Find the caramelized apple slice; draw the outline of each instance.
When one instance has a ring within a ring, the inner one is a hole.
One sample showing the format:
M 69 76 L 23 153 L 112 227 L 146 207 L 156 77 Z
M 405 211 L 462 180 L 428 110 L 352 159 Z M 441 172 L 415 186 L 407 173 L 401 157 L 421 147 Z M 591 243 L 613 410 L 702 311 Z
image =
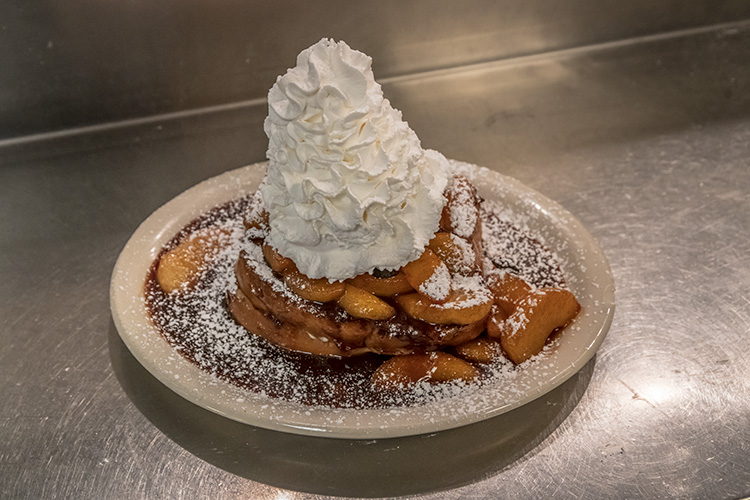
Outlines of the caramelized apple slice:
M 482 336 L 475 339 L 457 346 L 453 348 L 457 356 L 470 362 L 481 363 L 489 363 L 501 357 L 502 357 L 502 348 L 500 342 L 496 340 Z
M 482 320 L 490 314 L 492 306 L 492 295 L 479 276 L 471 277 L 457 277 L 454 281 L 455 286 L 444 303 L 438 303 L 430 300 L 421 294 L 417 293 L 399 295 L 394 298 L 401 308 L 412 317 L 433 324 L 468 324 L 477 322 Z
M 393 296 L 401 293 L 405 293 L 413 290 L 404 273 L 400 271 L 395 275 L 387 278 L 379 278 L 368 273 L 361 274 L 346 281 L 353 286 L 360 288 L 378 296 L 387 297 Z
M 487 334 L 491 337 L 500 339 L 503 349 L 509 358 L 515 363 L 522 363 L 541 351 L 547 339 L 553 331 L 566 325 L 575 317 L 580 310 L 580 306 L 572 293 L 566 290 L 555 288 L 543 288 L 528 293 L 520 302 L 516 310 L 506 319 L 500 319 L 493 316 L 488 323 Z
M 488 287 L 493 293 L 496 305 L 502 309 L 507 316 L 511 315 L 515 310 L 520 302 L 532 289 L 530 285 L 522 279 L 506 272 L 493 272 L 486 278 Z
M 338 300 L 339 305 L 346 310 L 347 313 L 354 317 L 375 320 L 382 320 L 387 319 L 395 315 L 395 309 L 384 301 L 369 292 L 351 285 L 345 284 L 345 289 L 343 294 Z
M 372 375 L 371 382 L 378 390 L 395 390 L 409 387 L 421 381 L 427 381 L 433 383 L 447 382 L 459 380 L 469 381 L 475 379 L 479 374 L 475 367 L 463 360 L 444 352 L 439 351 L 422 354 L 414 354 L 402 356 L 395 356 L 384 362 Z
M 282 273 L 286 270 L 295 267 L 295 266 L 292 260 L 286 257 L 281 256 L 274 248 L 267 243 L 262 244 L 262 250 L 265 258 L 269 265 L 275 272 Z
M 416 290 L 433 301 L 437 301 L 441 302 L 448 298 L 451 288 L 451 275 L 445 263 L 430 249 L 426 248 L 422 255 L 417 259 L 405 265 L 402 270 L 409 284 Z
M 461 274 L 466 275 L 471 274 L 479 268 L 476 263 L 477 257 L 472 244 L 460 237 L 450 233 L 442 232 L 438 232 L 429 243 L 428 248 L 440 258 L 446 265 L 451 274 Z
M 303 298 L 307 300 L 323 303 L 338 300 L 344 293 L 346 285 L 342 282 L 329 282 L 326 278 L 312 279 L 300 272 L 295 267 L 287 268 L 284 274 L 284 281 L 291 291 Z
M 213 227 L 195 233 L 189 236 L 176 247 L 161 256 L 157 270 L 157 280 L 164 291 L 170 293 L 179 289 L 189 289 L 195 286 L 210 256 L 215 253 L 222 247 L 222 243 L 227 240 L 228 230 L 217 227 Z

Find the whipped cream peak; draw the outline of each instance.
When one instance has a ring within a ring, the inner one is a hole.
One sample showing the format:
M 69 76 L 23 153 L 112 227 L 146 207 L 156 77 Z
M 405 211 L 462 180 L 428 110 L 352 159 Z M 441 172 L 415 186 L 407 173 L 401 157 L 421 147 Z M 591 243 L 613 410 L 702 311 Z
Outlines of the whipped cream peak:
M 263 127 L 270 141 L 267 153 L 269 167 L 261 192 L 269 217 L 270 230 L 266 240 L 283 255 L 292 259 L 302 273 L 309 277 L 342 280 L 377 269 L 396 270 L 420 255 L 437 230 L 444 200 L 443 193 L 448 181 L 447 159 L 437 151 L 423 150 L 416 135 L 384 96 L 371 70 L 371 58 L 350 48 L 346 43 L 324 39 L 299 54 L 296 66 L 277 79 L 268 96 L 269 113 Z

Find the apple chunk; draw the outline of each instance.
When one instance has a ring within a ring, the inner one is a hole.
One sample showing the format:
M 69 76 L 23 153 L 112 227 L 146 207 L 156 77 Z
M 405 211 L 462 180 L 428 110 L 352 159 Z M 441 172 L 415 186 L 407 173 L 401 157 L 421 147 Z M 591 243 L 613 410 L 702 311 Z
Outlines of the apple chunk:
M 267 243 L 263 243 L 262 248 L 263 254 L 270 267 L 277 273 L 282 273 L 287 270 L 295 267 L 294 262 L 289 258 L 281 256 L 276 249 Z
M 451 233 L 442 232 L 438 232 L 429 243 L 428 248 L 442 260 L 446 265 L 451 274 L 462 274 L 469 275 L 479 270 L 478 259 L 472 243 Z
M 402 271 L 406 279 L 411 286 L 425 297 L 436 302 L 442 302 L 447 299 L 451 290 L 451 277 L 450 272 L 444 262 L 433 252 L 427 247 L 419 258 L 410 262 L 403 267 Z
M 466 277 L 457 276 L 454 280 L 455 287 L 448 296 L 445 302 L 439 303 L 431 300 L 420 293 L 413 293 L 395 296 L 395 299 L 399 306 L 411 317 L 433 324 L 459 324 L 464 325 L 482 321 L 490 314 L 492 307 L 492 296 L 480 276 Z
M 313 279 L 309 278 L 295 268 L 290 268 L 285 271 L 284 280 L 289 289 L 299 296 L 307 300 L 323 303 L 338 300 L 344 293 L 346 285 L 342 282 L 330 282 L 324 278 Z
M 411 386 L 421 381 L 427 381 L 431 383 L 449 382 L 458 380 L 471 381 L 479 375 L 477 369 L 467 362 L 445 352 L 438 351 L 422 354 L 415 354 L 400 356 L 395 356 L 384 362 L 372 375 L 371 381 L 374 386 L 382 390 L 394 390 Z
M 511 315 L 515 310 L 520 302 L 532 289 L 530 285 L 522 279 L 506 272 L 492 272 L 487 277 L 487 284 L 494 296 L 495 304 L 504 311 L 507 316 Z
M 517 364 L 524 362 L 541 351 L 547 339 L 552 332 L 567 325 L 579 312 L 580 306 L 572 293 L 564 289 L 552 288 L 543 288 L 530 292 L 520 301 L 518 307 L 507 319 L 503 313 L 498 313 L 490 318 L 487 328 L 487 334 L 492 338 L 499 338 L 503 349 L 510 360 Z
M 351 285 L 360 288 L 378 296 L 390 297 L 401 293 L 405 293 L 414 290 L 406 278 L 406 276 L 403 272 L 399 272 L 393 276 L 386 278 L 379 278 L 369 273 L 365 273 L 349 279 L 346 282 Z
M 458 357 L 470 362 L 479 363 L 490 363 L 503 356 L 501 346 L 499 341 L 481 336 L 454 347 L 453 350 Z
M 174 248 L 161 256 L 159 262 L 156 275 L 158 283 L 165 292 L 170 293 L 176 290 L 193 288 L 197 283 L 211 256 L 216 254 L 229 240 L 229 230 L 218 227 L 212 227 L 190 235 L 182 241 Z
M 395 315 L 395 309 L 390 305 L 370 292 L 344 283 L 345 288 L 343 294 L 338 300 L 339 305 L 349 314 L 354 317 L 375 320 L 385 320 Z

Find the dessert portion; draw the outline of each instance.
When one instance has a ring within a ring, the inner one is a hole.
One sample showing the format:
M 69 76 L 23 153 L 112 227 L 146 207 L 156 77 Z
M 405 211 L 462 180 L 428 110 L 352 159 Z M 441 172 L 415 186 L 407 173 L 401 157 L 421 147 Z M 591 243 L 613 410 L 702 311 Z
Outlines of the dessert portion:
M 439 152 L 424 150 L 414 132 L 384 97 L 372 74 L 370 58 L 342 43 L 324 39 L 301 53 L 296 66 L 279 78 L 269 93 L 269 114 L 263 126 L 269 138 L 267 175 L 257 194 L 263 208 L 255 207 L 245 224 L 254 243 L 240 254 L 236 270 L 238 289 L 229 295 L 229 310 L 246 329 L 286 348 L 317 355 L 354 356 L 369 352 L 387 355 L 405 355 L 461 344 L 478 336 L 485 328 L 485 321 L 492 308 L 492 296 L 482 277 L 481 230 L 477 195 L 466 179 L 448 177 L 448 161 Z M 462 203 L 445 203 L 448 198 Z
M 242 251 L 236 265 L 237 290 L 229 294 L 228 306 L 235 319 L 251 332 L 288 349 L 319 355 L 354 356 L 366 353 L 401 355 L 434 350 L 442 347 L 460 345 L 479 336 L 486 329 L 486 320 L 492 309 L 493 297 L 482 276 L 481 231 L 479 221 L 479 203 L 471 186 L 462 178 L 455 178 L 446 192 L 449 199 L 468 199 L 472 204 L 460 207 L 472 214 L 473 228 L 463 228 L 470 239 L 462 238 L 452 231 L 450 211 L 452 203 L 445 204 L 442 225 L 418 258 L 407 263 L 397 270 L 363 273 L 341 281 L 330 281 L 324 278 L 310 278 L 301 272 L 292 259 L 283 256 L 261 235 L 267 233 L 265 212 L 248 219 L 246 225 L 250 234 L 258 236 Z
M 538 240 L 501 216 L 502 207 L 481 200 L 467 177 L 450 173 L 455 167 L 439 152 L 423 149 L 416 135 L 383 95 L 373 76 L 370 58 L 342 43 L 324 39 L 299 54 L 296 66 L 279 78 L 269 93 L 269 114 L 263 127 L 269 138 L 268 171 L 256 193 L 232 205 L 231 216 L 208 218 L 187 228 L 162 252 L 147 283 L 147 300 L 156 324 L 186 356 L 220 376 L 266 393 L 289 394 L 248 374 L 270 362 L 260 351 L 284 361 L 285 373 L 268 377 L 277 383 L 310 384 L 302 403 L 351 406 L 384 405 L 381 395 L 407 391 L 416 387 L 491 379 L 495 367 L 524 363 L 543 350 L 550 336 L 567 325 L 581 308 L 565 285 L 557 262 Z M 219 301 L 227 314 L 212 325 L 214 332 L 193 332 L 201 301 L 209 301 L 214 312 Z M 309 380 L 310 366 L 318 366 L 328 381 Z M 249 352 L 223 345 L 231 336 Z M 191 320 L 174 320 L 182 309 Z

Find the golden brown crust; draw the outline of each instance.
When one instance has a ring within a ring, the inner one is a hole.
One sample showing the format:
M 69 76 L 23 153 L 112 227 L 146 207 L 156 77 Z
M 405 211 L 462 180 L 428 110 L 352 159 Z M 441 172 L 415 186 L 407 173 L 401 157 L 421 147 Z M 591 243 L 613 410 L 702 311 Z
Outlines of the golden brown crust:
M 262 336 L 271 342 L 287 349 L 297 351 L 326 356 L 341 355 L 341 350 L 331 338 L 319 331 L 316 336 L 309 330 L 300 329 L 289 323 L 281 323 L 267 312 L 255 307 L 251 300 L 238 289 L 228 295 L 228 308 L 237 321 L 251 332 L 262 332 Z M 352 352 L 348 355 L 357 354 L 356 352 Z M 367 352 L 363 349 L 361 353 Z

